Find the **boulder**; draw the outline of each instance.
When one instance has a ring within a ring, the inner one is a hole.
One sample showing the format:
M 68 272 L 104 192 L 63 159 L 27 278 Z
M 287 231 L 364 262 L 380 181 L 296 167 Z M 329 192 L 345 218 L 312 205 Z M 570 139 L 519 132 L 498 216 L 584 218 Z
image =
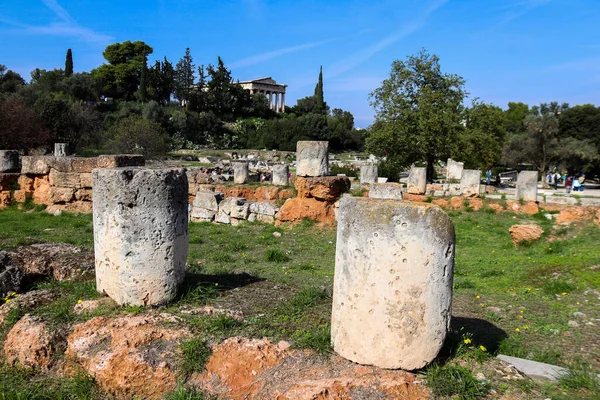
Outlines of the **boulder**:
M 436 205 L 443 208 L 448 208 L 449 206 L 449 202 L 445 199 L 435 199 L 430 202 L 434 205 Z
M 543 229 L 536 225 L 514 225 L 509 228 L 509 232 L 512 238 L 515 247 L 518 247 L 521 242 L 527 242 L 539 240 L 544 232 Z
M 469 201 L 469 207 L 472 209 L 476 211 L 480 210 L 483 206 L 483 203 L 481 199 L 477 198 L 470 198 Z
M 24 279 L 24 275 L 22 271 L 18 268 L 14 266 L 4 266 L 0 265 L 0 298 L 5 298 L 10 292 L 20 293 L 23 286 Z
M 335 224 L 335 214 L 333 204 L 315 199 L 316 198 L 305 198 L 296 197 L 287 200 L 281 208 L 277 216 L 277 223 L 286 222 L 299 223 L 305 218 L 327 224 Z
M 520 212 L 531 215 L 537 214 L 539 212 L 539 208 L 536 202 L 534 201 L 529 201 L 522 205 Z
M 295 181 L 295 187 L 298 193 L 298 198 L 314 198 L 318 200 L 329 202 L 334 202 L 344 193 L 350 190 L 351 184 L 348 177 L 342 176 L 305 177 L 298 176 Z
M 488 204 L 488 207 L 496 212 L 496 213 L 504 211 L 504 207 L 502 205 L 495 203 L 490 203 L 492 204 Z
M 2 326 L 7 316 L 15 309 L 24 312 L 49 303 L 59 296 L 56 292 L 49 290 L 34 290 L 23 294 L 18 295 L 12 298 L 10 302 L 6 302 L 0 306 L 0 326 Z
M 450 199 L 450 208 L 453 210 L 459 210 L 463 208 L 464 202 L 464 198 L 460 196 L 455 196 Z
M 53 355 L 56 349 L 57 336 L 50 328 L 48 324 L 39 318 L 26 314 L 14 325 L 8 333 L 4 345 L 4 351 L 7 364 L 12 365 L 20 364 L 21 366 L 33 368 L 48 369 L 51 365 Z
M 91 376 L 95 379 L 102 390 L 121 399 L 137 398 L 150 399 L 159 399 L 166 393 L 176 388 L 177 384 L 176 368 L 177 362 L 177 350 L 181 342 L 189 336 L 189 331 L 171 326 L 177 321 L 170 316 L 144 314 L 114 318 L 97 317 L 76 326 L 68 337 L 66 355 L 68 359 L 77 363 Z
M 93 277 L 94 273 L 94 257 L 92 253 L 85 248 L 63 243 L 44 243 L 28 246 L 22 246 L 9 253 L 11 263 L 20 269 L 25 276 L 33 277 L 38 276 L 50 276 L 59 281 L 74 279 L 89 279 Z
M 556 219 L 556 224 L 567 224 L 575 222 L 589 221 L 593 221 L 598 209 L 594 207 L 578 206 L 573 207 L 566 207 L 561 210 L 560 213 Z

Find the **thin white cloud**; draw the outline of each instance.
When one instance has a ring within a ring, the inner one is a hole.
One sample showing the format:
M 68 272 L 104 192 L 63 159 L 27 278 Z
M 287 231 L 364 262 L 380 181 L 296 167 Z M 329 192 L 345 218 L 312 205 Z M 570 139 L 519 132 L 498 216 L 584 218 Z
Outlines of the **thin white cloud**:
M 106 43 L 114 39 L 113 37 L 95 32 L 88 28 L 82 26 L 77 23 L 64 8 L 61 7 L 56 0 L 42 0 L 45 6 L 53 12 L 60 21 L 53 22 L 47 25 L 34 26 L 11 20 L 0 15 L 0 22 L 19 29 L 13 29 L 8 32 L 13 33 L 36 35 L 50 35 L 57 36 L 76 37 L 88 42 Z
M 422 15 L 401 29 L 388 36 L 368 47 L 358 52 L 346 59 L 334 64 L 325 70 L 324 75 L 329 78 L 337 76 L 352 69 L 366 61 L 379 52 L 409 35 L 419 30 L 424 26 L 431 15 L 450 0 L 438 0 L 431 5 Z
M 230 69 L 239 68 L 257 64 L 264 62 L 283 55 L 300 51 L 320 46 L 334 41 L 340 40 L 343 38 L 333 38 L 330 39 L 314 42 L 307 43 L 267 52 L 243 59 L 236 62 L 230 64 Z
M 508 12 L 504 13 L 501 19 L 494 25 L 487 29 L 483 30 L 480 34 L 486 33 L 508 24 L 513 21 L 529 13 L 535 9 L 548 3 L 553 0 L 527 0 L 509 4 L 497 9 L 502 10 L 509 10 Z

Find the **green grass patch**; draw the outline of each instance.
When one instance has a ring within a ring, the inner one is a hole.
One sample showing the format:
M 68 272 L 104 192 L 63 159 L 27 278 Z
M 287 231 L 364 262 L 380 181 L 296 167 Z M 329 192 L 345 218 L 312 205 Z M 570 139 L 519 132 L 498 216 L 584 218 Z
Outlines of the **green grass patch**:
M 264 257 L 265 261 L 269 262 L 278 263 L 284 263 L 290 260 L 290 258 L 282 251 L 276 248 L 269 248 L 265 253 Z
M 426 370 L 426 384 L 430 389 L 435 398 L 457 396 L 451 398 L 457 398 L 463 400 L 473 400 L 481 398 L 487 395 L 489 391 L 489 384 L 477 380 L 469 369 L 458 365 L 447 365 L 443 366 L 437 365 L 433 365 Z
M 182 343 L 180 347 L 181 353 L 181 361 L 179 367 L 179 371 L 183 376 L 187 376 L 193 372 L 200 372 L 204 371 L 206 363 L 212 353 L 210 348 L 200 339 L 192 339 Z

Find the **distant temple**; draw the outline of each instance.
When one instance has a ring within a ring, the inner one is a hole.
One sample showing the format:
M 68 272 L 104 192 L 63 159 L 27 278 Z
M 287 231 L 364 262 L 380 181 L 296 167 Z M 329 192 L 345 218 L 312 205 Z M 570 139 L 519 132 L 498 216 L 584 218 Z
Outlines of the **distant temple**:
M 277 112 L 283 112 L 285 108 L 285 94 L 287 85 L 278 84 L 270 77 L 266 77 L 258 79 L 246 81 L 240 81 L 239 84 L 245 89 L 249 90 L 252 94 L 257 93 L 262 93 L 267 96 L 270 109 L 274 110 Z

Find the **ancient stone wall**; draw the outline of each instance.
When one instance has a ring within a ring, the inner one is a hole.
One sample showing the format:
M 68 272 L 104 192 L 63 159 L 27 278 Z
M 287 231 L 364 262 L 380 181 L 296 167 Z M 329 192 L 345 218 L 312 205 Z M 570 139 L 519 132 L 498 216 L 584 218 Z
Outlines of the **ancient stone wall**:
M 82 212 L 92 212 L 92 169 L 97 168 L 108 168 L 132 166 L 143 166 L 145 161 L 142 155 L 104 155 L 94 158 L 59 157 L 47 156 L 22 156 L 20 172 L 8 173 L 0 173 L 0 208 L 7 206 L 13 201 L 20 203 L 30 199 L 36 204 L 46 205 L 49 212 L 61 211 Z

